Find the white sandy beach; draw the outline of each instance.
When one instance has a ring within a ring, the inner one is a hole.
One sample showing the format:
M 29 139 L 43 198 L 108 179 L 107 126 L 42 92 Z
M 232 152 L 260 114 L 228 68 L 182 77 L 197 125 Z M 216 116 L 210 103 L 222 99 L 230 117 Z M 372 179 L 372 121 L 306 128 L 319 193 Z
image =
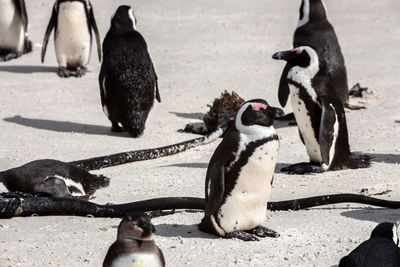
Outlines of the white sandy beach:
M 155 103 L 147 121 L 145 134 L 137 139 L 110 132 L 110 123 L 102 111 L 97 78 L 100 68 L 94 44 L 88 74 L 82 78 L 60 79 L 56 73 L 57 67 L 52 36 L 48 46 L 45 64 L 40 63 L 41 42 L 49 19 L 53 1 L 37 0 L 26 0 L 29 19 L 29 35 L 34 44 L 34 51 L 16 60 L 0 64 L 0 171 L 16 167 L 33 160 L 47 158 L 69 161 L 131 150 L 163 146 L 194 138 L 193 134 L 177 133 L 187 123 L 200 121 L 201 114 L 208 110 L 207 105 L 224 90 L 235 91 L 245 99 L 264 98 L 272 105 L 278 106 L 277 89 L 284 63 L 275 61 L 271 57 L 274 52 L 291 48 L 292 37 L 298 18 L 299 0 L 264 1 L 260 0 L 208 0 L 188 1 L 183 0 L 121 1 L 92 0 L 102 40 L 108 30 L 111 16 L 120 4 L 133 5 L 138 22 L 138 29 L 145 38 L 158 75 L 162 103 Z M 289 175 L 278 172 L 280 168 L 289 164 L 308 160 L 305 148 L 300 141 L 296 127 L 287 127 L 287 123 L 276 123 L 281 145 L 271 197 L 273 201 L 336 193 L 360 193 L 362 188 L 368 188 L 371 194 L 391 190 L 389 194 L 377 197 L 400 201 L 400 115 L 399 108 L 400 72 L 400 2 L 392 0 L 369 1 L 355 0 L 326 0 L 328 16 L 338 35 L 346 62 L 350 87 L 358 82 L 374 91 L 374 95 L 361 99 L 367 110 L 346 112 L 352 151 L 363 152 L 375 157 L 369 169 L 336 171 L 315 175 Z M 400 211 L 369 207 L 357 204 L 340 204 L 301 211 L 281 212 L 269 212 L 264 224 L 282 235 L 276 239 L 266 238 L 257 243 L 222 239 L 200 232 L 197 228 L 203 213 L 180 211 L 173 215 L 155 218 L 153 222 L 157 230 L 156 242 L 163 251 L 168 266 L 335 266 L 343 256 L 369 237 L 371 231 L 379 222 L 400 220 Z M 107 250 L 116 237 L 118 219 L 68 217 L 34 217 L 0 220 L 0 266 L 101 266 Z M 98 203 L 122 203 L 158 197 L 177 196 L 204 197 L 204 183 L 208 162 L 219 141 L 173 156 L 103 169 L 95 172 L 112 178 L 110 186 L 96 192 L 94 201 Z M 291 112 L 288 105 L 284 111 Z

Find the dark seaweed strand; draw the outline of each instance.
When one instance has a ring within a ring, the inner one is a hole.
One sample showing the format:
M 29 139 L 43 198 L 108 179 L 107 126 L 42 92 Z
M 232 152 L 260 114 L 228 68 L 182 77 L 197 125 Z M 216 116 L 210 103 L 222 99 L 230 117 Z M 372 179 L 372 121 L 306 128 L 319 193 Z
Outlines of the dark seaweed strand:
M 24 196 L 20 197 L 16 196 L 4 197 L 0 193 L 0 218 L 9 218 L 17 216 L 30 216 L 35 214 L 41 216 L 57 215 L 84 216 L 120 218 L 131 212 L 182 209 L 187 209 L 204 210 L 205 201 L 203 198 L 181 197 L 175 197 L 159 198 L 123 204 L 110 204 L 102 205 L 82 200 L 71 198 L 60 198 Z M 267 210 L 276 211 L 299 210 L 318 206 L 348 202 L 357 203 L 395 209 L 400 207 L 400 201 L 390 201 L 353 194 L 334 194 L 336 195 L 319 196 L 294 200 L 273 202 L 269 202 L 267 206 Z
M 173 198 L 159 198 L 123 204 L 110 204 L 102 205 L 82 200 L 71 198 L 32 197 L 27 198 L 21 198 L 20 205 L 15 211 L 14 216 L 30 216 L 34 214 L 41 216 L 58 215 L 81 216 L 105 217 L 114 218 L 121 218 L 132 212 L 143 211 L 169 210 L 180 209 L 193 209 L 204 210 L 204 199 L 200 198 L 175 197 Z M 0 203 L 3 201 L 8 201 L 10 200 L 0 198 Z M 0 218 L 2 218 L 2 214 L 0 214 Z
M 379 199 L 361 195 L 353 194 L 334 194 L 332 195 L 318 196 L 293 200 L 282 201 L 274 202 L 268 202 L 267 209 L 272 211 L 289 210 L 299 210 L 313 207 L 333 204 L 344 203 L 357 203 L 362 204 L 382 207 L 394 209 L 400 208 L 400 201 L 394 201 Z
M 198 146 L 210 143 L 218 139 L 223 134 L 224 130 L 220 128 L 216 128 L 218 129 L 208 135 L 190 140 L 175 144 L 157 148 L 125 152 L 104 156 L 75 161 L 70 162 L 70 163 L 87 170 L 95 170 L 119 165 L 133 162 L 147 160 L 176 154 Z

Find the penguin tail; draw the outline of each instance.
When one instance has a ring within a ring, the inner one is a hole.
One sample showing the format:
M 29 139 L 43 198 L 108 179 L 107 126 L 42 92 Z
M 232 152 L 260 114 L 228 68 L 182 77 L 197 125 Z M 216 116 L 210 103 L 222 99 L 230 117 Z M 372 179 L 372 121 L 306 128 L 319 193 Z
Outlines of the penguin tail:
M 347 166 L 350 169 L 366 168 L 370 167 L 372 157 L 368 155 L 362 154 L 357 154 L 351 153 L 348 159 Z
M 126 122 L 122 122 L 123 128 L 127 131 L 130 136 L 136 138 L 142 135 L 144 131 L 145 127 L 145 122 L 146 122 L 149 111 L 134 111 L 128 115 L 125 121 Z

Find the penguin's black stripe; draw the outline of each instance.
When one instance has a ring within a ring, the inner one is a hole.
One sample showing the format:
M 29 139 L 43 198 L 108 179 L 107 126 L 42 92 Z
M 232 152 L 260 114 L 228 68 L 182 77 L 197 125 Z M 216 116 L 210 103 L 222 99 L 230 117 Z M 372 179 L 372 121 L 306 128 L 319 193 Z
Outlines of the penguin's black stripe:
M 232 181 L 236 181 L 238 177 L 243 166 L 247 165 L 249 159 L 253 154 L 257 148 L 269 142 L 274 140 L 279 141 L 279 137 L 275 134 L 265 139 L 258 140 L 254 142 L 250 142 L 246 147 L 240 154 L 238 158 L 238 159 L 229 170 L 227 176 L 235 175 L 235 177 L 230 177 L 229 180 Z M 231 182 L 226 184 L 225 190 L 225 195 L 229 195 L 231 193 L 235 186 L 235 182 Z M 225 204 L 226 199 L 225 197 L 224 202 Z
M 322 110 L 319 103 L 319 99 L 317 97 L 316 103 L 312 98 L 307 92 L 307 89 L 302 85 L 301 84 L 290 79 L 288 79 L 288 82 L 299 89 L 299 98 L 303 100 L 304 103 L 308 113 L 306 114 L 311 118 L 311 122 L 315 138 L 316 138 L 317 142 L 319 142 L 319 131 L 322 112 Z

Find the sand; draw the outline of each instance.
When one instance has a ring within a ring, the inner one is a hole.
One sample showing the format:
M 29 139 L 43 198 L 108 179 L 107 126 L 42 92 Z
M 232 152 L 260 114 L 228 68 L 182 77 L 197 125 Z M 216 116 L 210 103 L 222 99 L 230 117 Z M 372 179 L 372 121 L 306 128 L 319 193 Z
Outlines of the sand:
M 102 40 L 108 30 L 111 16 L 119 4 L 134 4 L 139 30 L 145 37 L 158 75 L 162 104 L 155 103 L 147 122 L 145 133 L 141 138 L 133 139 L 124 134 L 114 134 L 109 131 L 110 123 L 102 112 L 97 79 L 100 67 L 94 48 L 88 74 L 82 78 L 61 79 L 56 74 L 57 65 L 52 36 L 44 65 L 40 63 L 41 43 L 50 15 L 52 1 L 36 0 L 27 2 L 30 23 L 29 34 L 34 43 L 34 51 L 16 60 L 0 64 L 0 170 L 5 170 L 38 159 L 48 158 L 69 161 L 130 150 L 161 146 L 193 138 L 194 135 L 176 132 L 187 123 L 200 121 L 201 114 L 207 111 L 207 105 L 224 90 L 234 90 L 245 99 L 264 98 L 272 105 L 278 106 L 277 87 L 284 62 L 272 61 L 271 56 L 274 52 L 291 48 L 291 39 L 297 20 L 300 1 L 210 0 L 188 1 L 182 0 L 92 1 Z M 289 175 L 278 172 L 280 168 L 289 164 L 308 160 L 305 149 L 298 136 L 296 127 L 289 127 L 285 124 L 276 124 L 281 143 L 271 200 L 283 200 L 332 193 L 359 193 L 362 188 L 368 188 L 370 193 L 393 190 L 381 198 L 399 200 L 400 148 L 399 140 L 400 130 L 399 96 L 400 42 L 400 1 L 331 0 L 326 2 L 329 17 L 338 35 L 346 61 L 350 86 L 358 82 L 374 91 L 374 95 L 362 100 L 367 110 L 347 112 L 351 150 L 365 152 L 375 157 L 370 169 L 338 171 L 315 175 Z M 334 266 L 346 254 L 369 236 L 374 226 L 381 221 L 394 221 L 400 218 L 398 211 L 353 204 L 343 204 L 293 212 L 269 212 L 264 224 L 279 232 L 282 236 L 276 239 L 266 238 L 257 243 L 221 239 L 198 231 L 196 226 L 202 218 L 202 212 L 181 212 L 152 220 L 157 230 L 156 242 L 163 251 L 168 266 Z M 109 246 L 115 239 L 119 219 L 66 217 L 35 217 L 0 220 L 0 266 L 100 266 Z M 97 192 L 93 201 L 100 203 L 120 203 L 165 196 L 204 196 L 204 181 L 208 162 L 219 141 L 170 157 L 130 164 L 96 171 L 112 178 L 111 186 Z

